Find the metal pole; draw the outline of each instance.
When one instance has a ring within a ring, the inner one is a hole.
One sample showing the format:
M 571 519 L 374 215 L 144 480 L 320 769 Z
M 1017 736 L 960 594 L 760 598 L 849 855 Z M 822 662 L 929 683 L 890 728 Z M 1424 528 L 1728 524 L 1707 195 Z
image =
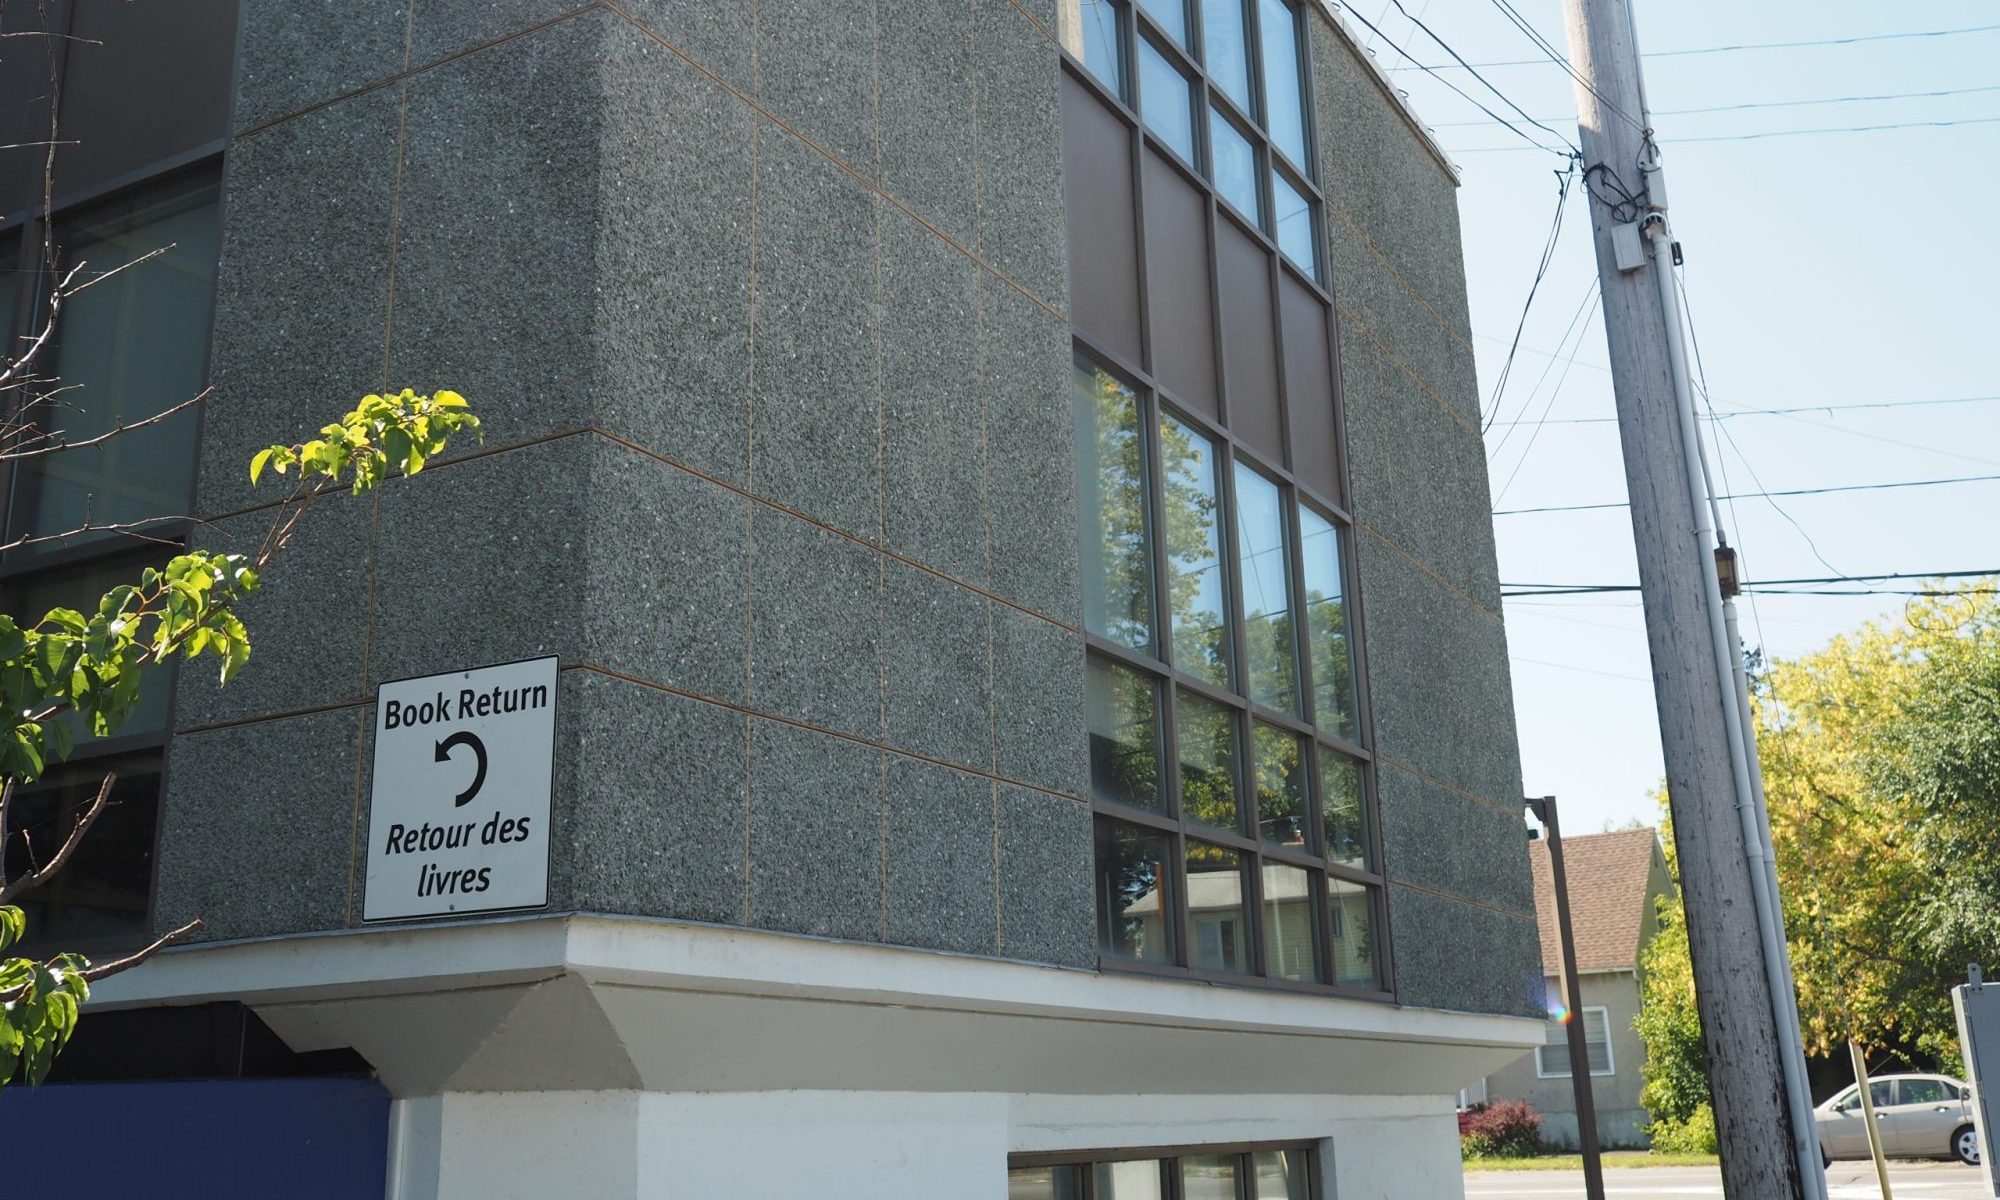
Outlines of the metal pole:
M 1762 850 L 1743 812 L 1743 757 L 1730 672 L 1717 653 L 1720 599 L 1700 488 L 1689 486 L 1699 475 L 1673 361 L 1679 313 L 1666 307 L 1672 281 L 1656 278 L 1671 267 L 1648 254 L 1647 227 L 1663 220 L 1666 194 L 1645 112 L 1629 4 L 1624 0 L 1564 0 L 1571 60 L 1579 77 L 1576 101 L 1641 586 L 1696 989 L 1701 1013 L 1726 1194 L 1736 1200 L 1778 1200 L 1816 1195 L 1802 1176 L 1774 1000 L 1766 981 L 1761 875 L 1748 865 Z
M 1849 1044 L 1851 1059 L 1865 1124 L 1869 1148 L 1878 1179 L 1882 1200 L 1893 1200 L 1885 1156 L 1881 1142 L 1881 1132 L 1872 1099 L 1870 1081 L 1863 1050 L 1858 1042 L 1850 1040 Z
M 1568 1014 L 1565 1022 L 1573 1092 L 1577 1114 L 1579 1144 L 1588 1200 L 1604 1200 L 1605 1195 L 1593 1097 L 1580 980 L 1576 969 L 1574 944 L 1556 801 L 1553 796 L 1529 800 L 1531 809 L 1544 826 L 1549 853 L 1561 954 L 1562 982 Z

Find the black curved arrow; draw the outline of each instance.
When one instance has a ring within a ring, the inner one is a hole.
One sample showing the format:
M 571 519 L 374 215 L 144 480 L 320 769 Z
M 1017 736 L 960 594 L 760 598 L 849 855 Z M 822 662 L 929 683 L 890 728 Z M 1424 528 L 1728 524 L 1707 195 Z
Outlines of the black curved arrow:
M 470 731 L 459 731 L 435 744 L 435 761 L 442 763 L 450 760 L 452 749 L 462 745 L 469 745 L 476 755 L 476 770 L 470 785 L 456 796 L 455 806 L 464 806 L 480 791 L 487 773 L 487 752 L 480 738 Z

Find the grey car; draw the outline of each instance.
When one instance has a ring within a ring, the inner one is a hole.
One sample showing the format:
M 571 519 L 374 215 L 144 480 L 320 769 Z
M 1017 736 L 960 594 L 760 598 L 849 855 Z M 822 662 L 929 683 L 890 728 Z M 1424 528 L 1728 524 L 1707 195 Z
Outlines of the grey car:
M 1969 1087 L 1957 1079 L 1939 1075 L 1904 1074 L 1877 1077 L 1871 1080 L 1871 1098 L 1885 1156 L 1905 1158 L 1952 1158 L 1969 1165 L 1979 1164 L 1981 1147 L 1974 1127 Z M 1870 1157 L 1865 1117 L 1858 1090 L 1852 1084 L 1817 1107 L 1814 1117 L 1824 1158 L 1828 1160 Z

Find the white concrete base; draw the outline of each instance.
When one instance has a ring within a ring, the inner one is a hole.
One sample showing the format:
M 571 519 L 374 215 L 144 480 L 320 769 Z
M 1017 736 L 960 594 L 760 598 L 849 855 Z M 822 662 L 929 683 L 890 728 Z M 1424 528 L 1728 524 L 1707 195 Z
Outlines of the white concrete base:
M 1451 1097 L 1227 1096 L 1076 1096 L 800 1091 L 712 1094 L 669 1094 L 633 1091 L 564 1091 L 528 1093 L 456 1093 L 397 1101 L 389 1200 L 548 1200 L 553 1197 L 731 1200 L 1006 1200 L 1008 1153 L 1304 1140 L 1318 1142 L 1326 1200 L 1463 1200 L 1456 1128 Z

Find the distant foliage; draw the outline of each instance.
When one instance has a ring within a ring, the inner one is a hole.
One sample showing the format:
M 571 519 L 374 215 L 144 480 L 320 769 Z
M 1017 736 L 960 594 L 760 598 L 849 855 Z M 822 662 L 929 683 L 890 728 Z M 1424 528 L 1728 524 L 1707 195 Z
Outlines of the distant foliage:
M 1685 1154 L 1698 1155 L 1715 1154 L 1719 1148 L 1712 1106 L 1704 1100 L 1687 1117 L 1678 1119 L 1656 1117 L 1647 1127 L 1653 1152 L 1661 1154 Z
M 1467 1157 L 1520 1158 L 1537 1155 L 1547 1148 L 1541 1133 L 1543 1118 L 1528 1102 L 1521 1100 L 1503 1100 L 1488 1104 L 1475 1106 L 1460 1115 L 1461 1144 L 1462 1154 Z
M 1657 1122 L 1685 1122 L 1710 1103 L 1701 1025 L 1696 1005 L 1685 921 L 1678 894 L 1658 898 L 1659 930 L 1643 952 L 1641 968 L 1641 1006 L 1633 1026 L 1648 1050 L 1642 1072 L 1641 1104 Z M 1672 834 L 1670 822 L 1663 832 L 1670 846 Z

